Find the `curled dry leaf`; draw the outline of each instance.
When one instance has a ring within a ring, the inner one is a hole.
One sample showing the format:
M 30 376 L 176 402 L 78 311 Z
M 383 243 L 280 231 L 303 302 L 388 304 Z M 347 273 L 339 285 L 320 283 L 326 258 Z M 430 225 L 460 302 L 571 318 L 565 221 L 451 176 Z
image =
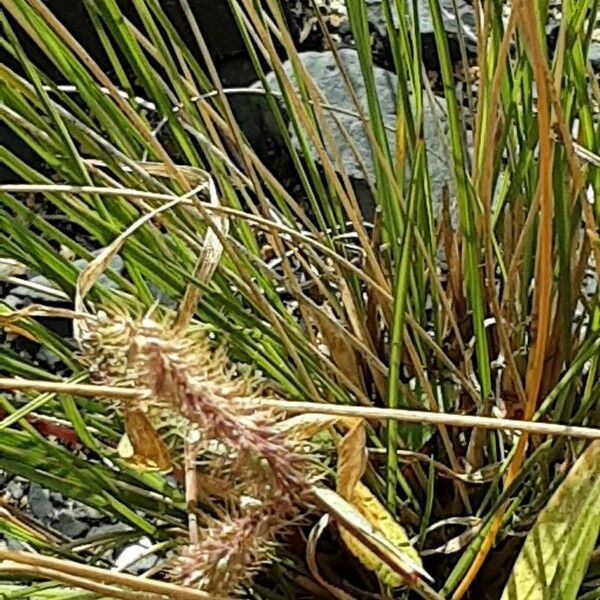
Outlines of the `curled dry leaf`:
M 185 197 L 179 197 L 173 201 L 161 206 L 156 209 L 149 212 L 136 221 L 107 246 L 83 269 L 78 278 L 76 286 L 75 297 L 75 310 L 80 313 L 86 313 L 86 308 L 84 302 L 85 297 L 93 287 L 100 277 L 109 266 L 113 258 L 120 250 L 125 242 L 133 233 L 160 213 L 170 209 L 184 201 Z M 74 321 L 74 332 L 75 338 L 80 345 L 86 330 L 85 322 Z
M 329 524 L 330 519 L 328 514 L 324 514 L 317 524 L 312 528 L 308 539 L 306 551 L 306 560 L 310 571 L 315 580 L 335 598 L 338 600 L 353 600 L 353 598 L 343 590 L 324 580 L 319 571 L 317 558 L 316 555 L 318 542 L 320 537 Z
M 465 547 L 477 534 L 481 530 L 482 522 L 482 518 L 468 516 L 466 517 L 452 517 L 438 522 L 427 528 L 427 533 L 448 525 L 459 526 L 466 526 L 467 528 L 463 533 L 450 539 L 445 543 L 438 547 L 421 551 L 421 556 L 428 556 L 436 554 L 451 554 L 459 551 Z
M 216 231 L 225 237 L 228 235 L 229 225 L 227 218 L 220 216 L 211 218 L 206 215 L 210 222 L 201 251 L 197 259 L 194 271 L 194 278 L 206 284 L 211 280 L 223 253 L 223 246 Z M 174 330 L 180 330 L 186 327 L 194 314 L 198 303 L 201 297 L 201 289 L 193 282 L 187 285 L 174 325 Z M 202 171 L 194 169 L 200 173 L 199 185 L 202 185 L 203 176 L 207 177 L 206 186 L 210 203 L 216 207 L 221 206 L 213 179 Z
M 133 458 L 141 459 L 144 464 L 154 466 L 163 471 L 172 470 L 174 465 L 168 449 L 165 443 L 156 431 L 146 415 L 139 409 L 125 410 L 124 415 L 124 421 L 125 431 L 133 451 Z

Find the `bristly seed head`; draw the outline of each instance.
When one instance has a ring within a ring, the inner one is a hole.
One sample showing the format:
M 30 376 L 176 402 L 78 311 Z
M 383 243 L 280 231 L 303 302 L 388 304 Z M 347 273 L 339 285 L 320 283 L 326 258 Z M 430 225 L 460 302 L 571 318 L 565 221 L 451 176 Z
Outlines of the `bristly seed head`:
M 240 516 L 230 517 L 215 521 L 204 530 L 198 544 L 185 547 L 177 558 L 170 565 L 170 573 L 172 577 L 186 585 L 193 586 L 221 597 L 231 597 L 241 592 L 244 585 L 249 583 L 254 574 L 264 565 L 274 560 L 276 545 L 273 541 L 273 525 L 278 529 L 278 524 L 268 517 L 259 509 L 253 509 Z
M 176 337 L 166 325 L 150 318 L 136 319 L 115 311 L 100 315 L 90 327 L 81 347 L 94 375 L 103 382 L 130 387 L 146 392 L 135 407 L 145 412 L 162 434 L 195 440 L 201 467 L 208 473 L 207 478 L 223 490 L 222 499 L 227 498 L 227 509 L 216 518 L 205 515 L 209 525 L 203 532 L 198 544 L 188 547 L 172 565 L 169 572 L 179 580 L 227 598 L 249 582 L 255 571 L 272 558 L 278 535 L 300 519 L 310 501 L 310 485 L 322 474 L 306 450 L 311 447 L 288 438 L 273 427 L 283 415 L 261 409 L 259 401 L 265 383 L 243 366 L 231 363 L 223 347 L 216 348 L 204 329 L 196 326 Z

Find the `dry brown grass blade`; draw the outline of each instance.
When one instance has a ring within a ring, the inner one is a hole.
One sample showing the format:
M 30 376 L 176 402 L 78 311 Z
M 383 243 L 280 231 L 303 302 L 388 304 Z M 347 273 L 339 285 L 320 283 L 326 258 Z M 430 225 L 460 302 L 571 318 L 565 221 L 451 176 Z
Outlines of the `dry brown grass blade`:
M 6 280 L 11 277 L 24 274 L 27 270 L 26 266 L 18 261 L 10 258 L 0 258 L 0 280 Z
M 374 421 L 385 421 L 391 419 L 407 423 L 438 425 L 450 427 L 472 428 L 477 427 L 490 430 L 520 431 L 540 435 L 568 437 L 593 440 L 600 439 L 600 428 L 585 427 L 533 421 L 464 415 L 450 413 L 413 410 L 338 405 L 309 402 L 290 401 L 273 399 L 252 400 L 263 408 L 270 408 L 289 413 L 332 415 L 340 417 L 359 418 Z M 13 378 L 0 378 L 0 389 L 17 391 L 30 390 L 59 393 L 87 397 L 140 400 L 143 396 L 138 390 L 117 387 L 63 382 L 54 382 Z
M 49 532 L 41 531 L 37 528 L 35 523 L 30 523 L 32 518 L 27 515 L 23 515 L 20 511 L 13 506 L 11 501 L 4 497 L 0 497 L 0 518 L 4 523 L 13 524 L 22 530 L 26 531 L 28 535 L 44 543 L 58 542 L 58 538 Z
M 80 313 L 86 313 L 84 299 L 102 274 L 109 266 L 112 259 L 120 250 L 127 239 L 130 236 L 141 227 L 159 214 L 171 209 L 181 203 L 185 201 L 185 197 L 179 197 L 170 202 L 154 209 L 137 220 L 123 232 L 81 271 L 76 285 L 75 306 L 76 311 Z M 80 342 L 83 331 L 75 329 L 75 333 L 76 339 Z
M 210 204 L 219 204 L 211 177 L 202 170 L 190 167 L 180 167 L 179 169 L 186 180 L 188 189 L 193 184 L 192 190 L 182 196 L 176 196 L 164 204 L 153 209 L 139 218 L 124 231 L 93 260 L 83 269 L 78 278 L 76 289 L 75 306 L 77 311 L 85 313 L 84 299 L 95 283 L 109 265 L 111 260 L 120 250 L 128 238 L 139 229 L 158 215 L 190 200 L 190 198 L 205 190 L 210 190 Z M 164 166 L 157 163 L 140 163 L 143 169 L 151 175 L 165 176 L 169 172 Z M 210 229 L 212 236 L 208 232 L 205 242 L 210 248 L 210 268 L 214 269 L 213 265 L 215 258 L 215 253 L 219 257 L 222 250 L 218 241 L 220 250 L 215 247 L 214 234 Z
M 500 106 L 501 90 L 502 81 L 505 73 L 511 41 L 517 22 L 522 0 L 514 3 L 505 31 L 499 53 L 496 70 L 493 75 L 489 101 L 491 107 L 486 114 L 487 120 L 485 131 L 486 137 L 479 147 L 483 149 L 495 148 L 501 116 Z M 493 243 L 492 177 L 495 154 L 493 151 L 484 151 L 482 159 L 482 167 L 479 179 L 479 192 L 484 208 L 483 219 L 485 265 L 488 281 L 493 281 L 495 276 L 495 265 Z M 510 336 L 510 328 L 505 320 L 495 286 L 487 286 L 488 301 L 496 321 L 496 330 L 500 344 L 501 351 L 507 364 L 507 372 L 521 406 L 525 407 L 526 399 L 524 387 L 514 356 L 514 350 L 511 345 Z M 487 103 L 481 102 L 481 107 Z M 481 64 L 486 62 L 482 59 Z
M 408 423 L 452 426 L 466 428 L 478 427 L 483 429 L 492 430 L 521 431 L 532 434 L 569 437 L 584 439 L 600 439 L 600 428 L 585 427 L 523 420 L 486 417 L 439 412 L 431 412 L 415 410 L 361 407 L 357 406 L 346 406 L 306 402 L 261 399 L 259 403 L 264 407 L 272 408 L 291 413 L 311 413 L 349 417 L 355 417 L 375 421 L 384 421 L 390 419 Z M 0 378 L 0 390 L 3 384 Z
M 79 313 L 70 309 L 66 309 L 36 304 L 32 304 L 24 308 L 13 311 L 6 309 L 6 313 L 0 315 L 0 327 L 10 327 L 22 320 L 35 317 L 44 317 L 70 319 L 74 320 L 79 319 L 84 319 L 89 316 L 83 313 Z
M 18 552 L 0 549 L 0 570 L 10 570 L 11 565 L 25 565 L 30 568 L 27 572 L 37 569 L 47 569 L 49 575 L 59 580 L 61 576 L 68 576 L 77 578 L 83 584 L 86 580 L 95 583 L 110 584 L 131 590 L 143 592 L 150 595 L 155 595 L 162 598 L 166 597 L 175 600 L 216 600 L 215 597 L 201 591 L 186 588 L 161 581 L 151 580 L 81 564 L 61 559 L 24 552 Z
M 364 474 L 367 464 L 366 439 L 366 434 L 364 423 L 361 419 L 357 419 L 351 425 L 349 430 L 340 441 L 338 445 L 338 458 L 336 472 L 336 488 L 338 493 L 348 501 L 352 503 L 355 488 L 358 482 Z
M 362 389 L 363 385 L 361 375 L 357 354 L 353 347 L 347 341 L 342 328 L 334 326 L 331 322 L 328 317 L 317 311 L 312 311 L 313 316 L 317 323 L 322 337 L 330 352 L 333 363 L 351 380 L 353 384 Z

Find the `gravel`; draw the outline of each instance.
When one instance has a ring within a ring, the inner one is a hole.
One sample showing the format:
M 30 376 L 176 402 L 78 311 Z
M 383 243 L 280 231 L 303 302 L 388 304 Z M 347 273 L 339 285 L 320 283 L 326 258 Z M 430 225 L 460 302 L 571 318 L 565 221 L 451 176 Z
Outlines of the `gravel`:
M 323 50 L 328 47 L 321 32 L 313 3 L 314 1 L 333 41 L 340 47 L 351 47 L 354 43 L 352 37 L 345 0 L 293 0 L 287 3 L 288 20 L 297 43 L 301 49 Z M 440 6 L 444 28 L 450 40 L 456 42 L 461 35 L 468 51 L 472 53 L 476 52 L 476 21 L 474 8 L 469 0 L 456 0 L 456 12 L 453 0 L 440 0 Z M 382 0 L 365 0 L 370 28 L 375 63 L 387 67 L 391 66 L 391 52 Z M 429 6 L 429 0 L 417 0 L 416 5 L 419 18 L 419 26 L 424 46 L 428 46 L 429 40 L 434 34 L 433 20 Z M 546 33 L 551 48 L 555 42 L 562 17 L 560 2 L 551 1 L 549 7 L 546 25 Z M 588 55 L 594 69 L 600 72 L 600 20 L 598 20 Z M 506 23 L 510 10 L 510 2 L 505 2 L 503 16 Z M 393 7 L 393 21 L 398 24 L 398 16 Z
M 34 516 L 43 521 L 51 521 L 54 513 L 54 508 L 52 503 L 50 500 L 50 494 L 49 490 L 42 488 L 38 483 L 32 483 L 29 490 L 28 497 L 29 506 Z

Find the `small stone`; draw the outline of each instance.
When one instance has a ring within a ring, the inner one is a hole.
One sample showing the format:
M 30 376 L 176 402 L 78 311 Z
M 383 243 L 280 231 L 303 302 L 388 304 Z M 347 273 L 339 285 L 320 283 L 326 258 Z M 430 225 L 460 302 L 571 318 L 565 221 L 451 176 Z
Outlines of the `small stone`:
M 61 511 L 52 526 L 58 531 L 71 539 L 75 539 L 80 537 L 89 529 L 89 525 L 82 521 L 73 517 L 72 515 L 65 511 Z
M 593 41 L 590 45 L 589 53 L 588 57 L 595 71 L 600 71 L 600 42 Z
M 25 484 L 17 479 L 12 479 L 14 480 L 10 481 L 6 487 L 5 492 L 14 500 L 20 500 L 24 496 L 25 490 Z
M 87 538 L 96 538 L 105 536 L 107 537 L 111 534 L 121 533 L 131 531 L 131 527 L 121 522 L 116 523 L 108 524 L 92 527 L 88 533 Z
M 38 483 L 32 483 L 29 491 L 28 498 L 30 508 L 34 516 L 41 520 L 45 520 L 51 517 L 54 509 L 51 501 L 50 500 L 50 494 L 48 490 L 43 488 Z
M 60 493 L 58 492 L 53 492 L 51 491 L 49 496 L 51 501 L 55 507 L 62 506 L 60 507 L 66 506 L 66 500 L 64 496 Z
M 106 516 L 102 512 L 92 507 L 90 507 L 82 503 L 73 501 L 70 506 L 69 510 L 74 518 L 83 520 L 88 521 L 98 521 Z
M 14 551 L 20 552 L 29 550 L 24 543 L 9 536 L 5 538 L 7 550 Z
M 11 308 L 13 309 L 17 309 L 22 306 L 23 302 L 22 298 L 12 294 L 10 294 L 3 298 L 3 302 Z
M 119 569 L 124 569 L 136 575 L 145 571 L 153 567 L 158 562 L 158 558 L 155 554 L 146 555 L 147 551 L 152 545 L 152 541 L 147 537 L 142 537 L 138 542 L 126 547 L 120 552 L 115 561 L 115 566 Z
M 42 346 L 36 356 L 37 360 L 51 368 L 53 370 L 60 361 L 58 357 L 50 350 L 46 347 Z

